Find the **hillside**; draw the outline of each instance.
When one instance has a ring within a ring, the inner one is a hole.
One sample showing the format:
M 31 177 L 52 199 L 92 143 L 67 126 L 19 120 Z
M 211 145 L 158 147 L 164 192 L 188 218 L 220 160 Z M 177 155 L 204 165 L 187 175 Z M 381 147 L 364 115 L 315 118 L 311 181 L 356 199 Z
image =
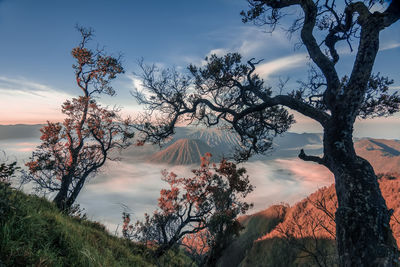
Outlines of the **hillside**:
M 156 153 L 149 157 L 148 162 L 155 163 L 163 163 L 177 165 L 184 165 L 195 164 L 200 163 L 200 159 L 205 153 L 210 152 L 213 156 L 213 160 L 218 160 L 215 150 L 202 141 L 200 140 L 180 139 L 175 142 L 166 148 Z
M 109 234 L 103 225 L 80 218 L 61 214 L 52 203 L 43 198 L 26 195 L 19 191 L 11 189 L 0 182 L 0 266 L 131 266 L 157 266 L 156 262 L 150 256 L 149 250 L 136 244 Z M 168 256 L 161 260 L 165 262 L 172 260 L 171 265 L 185 266 L 184 257 L 178 256 L 172 257 Z
M 228 248 L 219 262 L 219 266 L 233 266 L 231 262 L 239 257 L 229 257 L 230 254 L 243 256 L 243 250 L 238 244 L 244 243 L 248 244 L 250 238 L 254 241 L 246 249 L 244 256 L 240 263 L 234 262 L 239 266 L 245 267 L 249 266 L 314 266 L 319 264 L 329 266 L 336 266 L 336 255 L 334 215 L 337 203 L 335 187 L 331 185 L 320 189 L 291 207 L 275 205 L 264 211 L 246 217 L 242 220 L 245 227 L 238 239 Z M 380 187 L 389 209 L 394 209 L 394 215 L 391 221 L 391 226 L 398 245 L 400 248 L 400 225 L 399 221 L 400 215 L 400 174 L 388 174 L 379 176 Z M 271 216 L 260 216 L 266 213 L 272 213 L 283 215 L 281 220 L 271 228 Z M 257 227 L 248 223 L 249 221 L 257 221 Z
M 365 139 L 362 139 L 354 143 L 357 154 L 369 161 L 372 165 L 376 173 L 400 172 L 400 141 L 398 140 L 374 139 L 369 138 Z
M 244 216 L 239 219 L 240 223 L 245 227 L 241 234 L 226 250 L 220 260 L 221 266 L 238 266 L 242 262 L 245 257 L 248 250 L 252 248 L 253 242 L 255 240 L 267 233 L 273 230 L 279 223 L 283 221 L 288 207 L 283 205 L 274 205 L 267 209 L 251 215 L 252 216 Z

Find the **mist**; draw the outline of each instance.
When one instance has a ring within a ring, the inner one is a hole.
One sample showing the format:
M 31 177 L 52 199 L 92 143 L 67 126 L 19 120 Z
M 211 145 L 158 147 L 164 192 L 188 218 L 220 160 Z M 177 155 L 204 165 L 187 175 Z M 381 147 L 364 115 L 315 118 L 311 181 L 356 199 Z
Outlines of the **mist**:
M 121 215 L 123 211 L 131 213 L 133 220 L 142 219 L 145 213 L 152 213 L 156 208 L 160 189 L 168 188 L 168 184 L 161 180 L 161 171 L 165 169 L 174 172 L 180 177 L 192 175 L 191 170 L 199 167 L 195 165 L 183 166 L 170 166 L 131 161 L 125 160 L 121 162 L 109 162 L 103 171 L 87 183 L 76 201 L 84 208 L 90 219 L 102 222 L 113 233 L 122 222 Z M 293 204 L 323 186 L 331 185 L 333 178 L 327 171 L 312 163 L 302 162 L 297 159 L 291 158 L 266 161 L 256 161 L 240 165 L 246 168 L 250 181 L 255 187 L 253 192 L 248 195 L 246 201 L 253 203 L 254 207 L 249 213 L 253 213 L 265 209 L 270 205 L 283 202 Z
M 111 233 L 120 232 L 123 211 L 130 213 L 133 221 L 143 219 L 145 213 L 152 213 L 157 207 L 157 202 L 159 195 L 160 189 L 169 187 L 167 183 L 161 180 L 161 171 L 165 169 L 174 172 L 180 177 L 192 175 L 191 170 L 199 167 L 198 165 L 170 166 L 163 164 L 154 164 L 144 161 L 145 156 L 153 153 L 157 149 L 149 147 L 133 147 L 121 154 L 121 161 L 108 161 L 97 175 L 89 179 L 83 188 L 76 202 L 83 208 L 89 219 L 97 221 L 104 224 Z M 265 209 L 271 205 L 283 202 L 293 204 L 319 188 L 333 183 L 333 177 L 327 169 L 316 164 L 305 162 L 293 157 L 283 157 L 252 161 L 239 165 L 246 168 L 250 181 L 254 187 L 254 191 L 247 196 L 246 201 L 254 204 L 254 208 L 248 212 L 253 213 Z M 22 167 L 40 141 L 37 137 L 27 138 L 5 139 L 0 140 L 0 147 L 6 154 L 9 160 L 17 160 L 20 166 Z M 27 186 L 24 191 L 28 191 L 32 187 Z

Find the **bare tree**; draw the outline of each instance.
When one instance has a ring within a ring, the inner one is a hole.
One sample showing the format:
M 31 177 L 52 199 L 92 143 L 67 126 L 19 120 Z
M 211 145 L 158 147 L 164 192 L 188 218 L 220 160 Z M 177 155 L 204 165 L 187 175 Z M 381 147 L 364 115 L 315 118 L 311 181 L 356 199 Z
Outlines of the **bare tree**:
M 128 215 L 124 214 L 124 222 L 123 233 L 125 237 L 138 240 L 147 244 L 154 242 L 158 246 L 154 254 L 159 258 L 168 250 L 182 243 L 182 239 L 186 236 L 204 231 L 208 248 L 203 263 L 214 267 L 223 250 L 229 243 L 233 236 L 238 234 L 241 226 L 237 220 L 237 216 L 246 212 L 252 206 L 242 200 L 252 189 L 244 168 L 237 168 L 235 164 L 223 160 L 218 167 L 210 165 L 210 154 L 206 154 L 202 161 L 201 168 L 193 170 L 194 176 L 189 178 L 179 178 L 173 173 L 163 172 L 163 179 L 170 185 L 170 189 L 161 190 L 158 203 L 159 209 L 151 216 L 146 214 L 143 222 L 138 221 L 135 225 L 129 226 L 130 219 Z
M 200 266 L 205 263 L 206 255 L 210 248 L 208 242 L 212 237 L 210 236 L 210 232 L 205 229 L 196 233 L 187 235 L 182 238 L 181 245 L 192 260 L 192 265 L 196 266 Z
M 33 153 L 30 161 L 26 164 L 29 168 L 30 174 L 29 179 L 36 184 L 36 189 L 51 192 L 57 192 L 54 201 L 60 210 L 65 210 L 71 207 L 89 176 L 93 175 L 103 166 L 107 159 L 111 160 L 118 159 L 110 153 L 115 149 L 121 149 L 130 145 L 130 140 L 133 136 L 129 120 L 122 120 L 118 114 L 118 109 L 109 109 L 102 107 L 96 102 L 94 95 L 104 93 L 112 96 L 115 92 L 109 83 L 119 74 L 124 72 L 119 59 L 105 54 L 103 50 L 92 50 L 87 48 L 87 43 L 93 36 L 93 30 L 78 27 L 82 39 L 79 45 L 72 50 L 72 55 L 76 61 L 74 65 L 76 83 L 82 91 L 83 96 L 65 101 L 62 107 L 62 112 L 66 115 L 66 119 L 61 123 L 49 123 L 41 129 L 42 134 L 41 138 L 42 143 Z
M 335 227 L 335 213 L 337 206 L 337 201 L 335 197 L 333 198 L 328 197 L 323 193 L 313 199 L 309 198 L 297 204 L 295 209 L 290 212 L 289 216 L 284 223 L 280 223 L 274 230 L 278 233 L 280 238 L 288 244 L 289 248 L 299 250 L 297 258 L 311 258 L 314 264 L 321 267 L 336 266 L 337 264 L 336 246 L 332 244 L 336 238 Z
M 293 35 L 300 31 L 300 37 L 314 65 L 309 79 L 287 94 L 278 87 L 275 94 L 255 73 L 257 63 L 253 58 L 243 65 L 239 54 L 228 54 L 223 57 L 211 56 L 204 67 L 190 66 L 188 75 L 179 74 L 174 70 L 159 71 L 155 66 L 143 66 L 143 85 L 148 94 L 136 93 L 136 98 L 145 105 L 150 114 L 158 110 L 152 121 L 145 117 L 138 121 L 143 140 L 158 143 L 173 134 L 175 125 L 184 120 L 195 123 L 201 122 L 209 126 L 220 125 L 239 134 L 243 143 L 236 154 L 238 159 L 246 159 L 254 153 L 263 153 L 269 148 L 273 137 L 286 131 L 294 121 L 284 107 L 292 109 L 318 122 L 324 129 L 323 156 L 307 155 L 302 149 L 298 155 L 302 159 L 326 166 L 334 174 L 339 206 L 336 213 L 337 241 L 341 266 L 390 266 L 397 262 L 398 251 L 389 226 L 390 216 L 379 187 L 375 173 L 369 162 L 356 154 L 353 143 L 353 126 L 356 119 L 391 115 L 399 110 L 400 97 L 388 89 L 393 81 L 378 74 L 371 74 L 379 47 L 379 33 L 400 19 L 400 0 L 388 2 L 380 1 L 347 1 L 340 3 L 334 0 L 321 1 L 303 0 L 249 0 L 249 10 L 242 13 L 244 22 L 253 21 L 259 25 L 270 25 L 272 31 L 285 15 L 285 8 L 298 8 L 301 12 L 288 30 Z M 335 66 L 340 60 L 336 47 L 339 42 L 347 42 L 351 45 L 354 39 L 359 41 L 352 72 L 340 78 Z

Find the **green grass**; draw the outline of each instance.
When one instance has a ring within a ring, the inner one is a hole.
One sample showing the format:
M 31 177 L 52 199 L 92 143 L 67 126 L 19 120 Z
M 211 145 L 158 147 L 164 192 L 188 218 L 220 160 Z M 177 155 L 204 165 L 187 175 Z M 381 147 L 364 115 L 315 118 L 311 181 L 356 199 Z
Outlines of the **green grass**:
M 0 266 L 107 266 L 156 266 L 155 260 L 151 256 L 150 250 L 127 240 L 110 235 L 101 224 L 68 216 L 59 212 L 57 208 L 48 200 L 35 196 L 31 196 L 10 188 L 4 184 L 0 182 Z M 183 266 L 187 263 L 183 254 L 170 255 L 170 259 L 161 259 L 165 266 Z

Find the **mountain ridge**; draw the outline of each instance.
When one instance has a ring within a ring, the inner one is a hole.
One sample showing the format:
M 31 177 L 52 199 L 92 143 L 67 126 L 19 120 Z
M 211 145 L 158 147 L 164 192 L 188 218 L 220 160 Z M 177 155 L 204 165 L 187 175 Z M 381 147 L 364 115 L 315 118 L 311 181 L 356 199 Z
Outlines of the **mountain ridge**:
M 224 253 L 219 262 L 219 266 L 223 267 L 238 266 L 244 267 L 257 266 L 317 266 L 316 260 L 328 262 L 328 266 L 337 266 L 336 252 L 334 215 L 337 207 L 335 184 L 326 187 L 323 187 L 291 206 L 284 204 L 273 205 L 266 209 L 250 215 L 243 216 L 238 219 L 244 227 L 238 238 L 231 243 Z M 400 216 L 400 199 L 397 194 L 400 190 L 400 173 L 378 175 L 379 182 L 382 193 L 387 203 L 388 209 L 393 209 L 393 215 L 390 224 L 398 246 L 400 246 L 400 224 L 398 220 Z M 233 253 L 236 257 L 230 257 Z
M 202 156 L 206 153 L 212 153 L 214 161 L 219 158 L 215 150 L 202 141 L 197 139 L 192 139 L 184 138 L 176 141 L 170 145 L 166 148 L 154 154 L 146 160 L 147 162 L 154 163 L 162 163 L 180 165 L 184 165 L 195 164 L 200 162 Z
M 398 140 L 377 139 L 371 138 L 367 138 L 356 142 L 354 146 L 356 151 L 358 155 L 369 161 L 373 167 L 376 173 L 382 173 L 395 172 L 400 173 L 400 141 Z

